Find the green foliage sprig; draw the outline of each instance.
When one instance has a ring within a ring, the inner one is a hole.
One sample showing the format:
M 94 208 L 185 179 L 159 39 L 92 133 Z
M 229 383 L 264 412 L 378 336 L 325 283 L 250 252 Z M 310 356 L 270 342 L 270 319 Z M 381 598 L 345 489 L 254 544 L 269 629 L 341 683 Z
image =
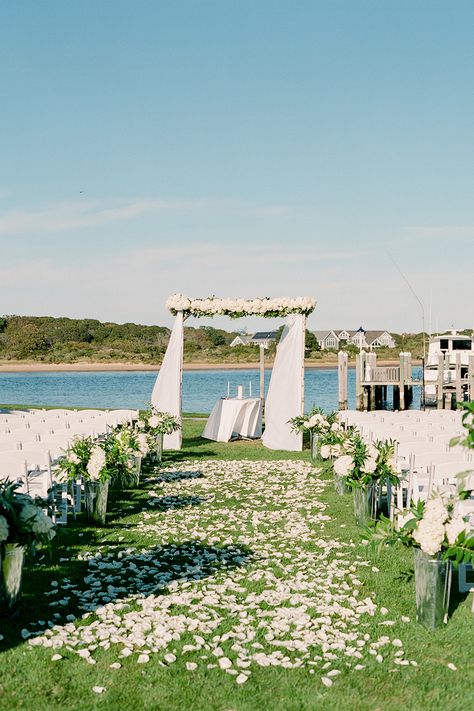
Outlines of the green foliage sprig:
M 56 535 L 55 526 L 53 522 L 34 501 L 31 496 L 17 491 L 21 484 L 17 482 L 13 482 L 8 479 L 2 479 L 0 483 L 0 543 L 14 543 L 26 546 L 31 546 L 38 543 L 49 548 L 52 538 Z
M 464 410 L 462 417 L 463 426 L 466 428 L 466 435 L 454 438 L 450 441 L 450 446 L 461 445 L 474 450 L 474 400 L 467 403 L 461 403 L 460 407 Z

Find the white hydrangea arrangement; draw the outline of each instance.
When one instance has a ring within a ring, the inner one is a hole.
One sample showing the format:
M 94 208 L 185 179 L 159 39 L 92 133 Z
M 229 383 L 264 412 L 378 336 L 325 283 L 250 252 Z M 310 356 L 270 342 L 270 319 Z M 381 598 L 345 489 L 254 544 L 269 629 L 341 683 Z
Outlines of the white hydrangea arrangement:
M 323 434 L 329 432 L 334 423 L 337 427 L 336 421 L 337 413 L 326 414 L 319 408 L 313 408 L 310 412 L 304 415 L 294 417 L 289 421 L 291 425 L 291 429 L 299 433 L 309 432 L 315 434 Z
M 436 492 L 426 502 L 420 501 L 398 519 L 398 531 L 389 519 L 383 518 L 377 525 L 373 534 L 373 543 L 379 548 L 384 545 L 390 545 L 398 541 L 405 545 L 419 548 L 427 555 L 453 561 L 457 563 L 467 563 L 474 564 L 474 529 L 468 515 L 464 514 L 462 502 L 470 493 L 463 491 L 458 494 L 449 494 Z
M 159 435 L 171 434 L 175 431 L 181 429 L 181 419 L 168 412 L 159 411 L 155 406 L 150 405 L 148 409 L 142 412 L 137 424 L 137 428 L 139 432 L 144 433 L 150 437 L 149 444 L 151 447 L 154 439 Z
M 87 481 L 104 481 L 110 478 L 110 472 L 107 465 L 106 451 L 104 437 L 100 440 L 94 440 L 90 437 L 84 437 L 80 438 L 76 438 L 58 462 L 58 466 L 70 480 L 82 478 Z
M 452 561 L 456 564 L 464 563 L 474 565 L 474 515 L 470 506 L 470 513 L 466 513 L 465 499 L 472 499 L 474 495 L 473 485 L 474 479 L 471 470 L 458 474 L 458 493 L 436 492 L 425 502 L 420 500 L 407 511 L 399 514 L 394 523 L 384 517 L 378 524 L 373 534 L 373 544 L 379 549 L 384 545 L 390 545 L 398 541 L 408 546 L 419 548 L 426 555 Z M 474 402 L 463 403 L 463 424 L 467 431 L 466 438 L 458 438 L 451 444 L 460 444 L 471 449 L 474 448 Z
M 395 460 L 394 453 L 396 444 L 392 441 L 378 441 L 371 443 L 366 443 L 357 431 L 352 431 L 341 443 L 340 448 L 342 453 L 334 462 L 334 472 L 336 476 L 343 478 L 351 488 L 364 487 L 371 483 L 383 480 L 397 485 L 399 479 L 395 466 Z
M 316 301 L 310 297 L 256 298 L 252 299 L 211 297 L 203 299 L 199 298 L 192 299 L 179 293 L 170 296 L 166 302 L 166 306 L 174 316 L 179 310 L 186 314 L 194 316 L 208 316 L 224 315 L 233 318 L 239 318 L 251 315 L 257 315 L 269 318 L 297 314 L 310 315 L 316 306 Z
M 28 546 L 39 543 L 48 546 L 56 533 L 54 523 L 34 501 L 30 496 L 16 491 L 21 485 L 17 482 L 12 482 L 8 479 L 0 480 L 0 545 L 11 543 Z

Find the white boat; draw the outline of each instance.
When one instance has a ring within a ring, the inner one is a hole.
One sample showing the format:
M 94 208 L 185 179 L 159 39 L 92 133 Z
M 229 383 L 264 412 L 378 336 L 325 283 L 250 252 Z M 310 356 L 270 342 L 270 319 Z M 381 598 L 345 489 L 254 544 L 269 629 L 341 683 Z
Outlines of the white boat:
M 474 336 L 460 334 L 453 330 L 447 333 L 430 337 L 424 372 L 425 390 L 425 405 L 437 405 L 437 385 L 440 362 L 440 355 L 443 355 L 443 383 L 444 387 L 452 388 L 454 393 L 456 389 L 456 368 L 459 361 L 461 379 L 462 399 L 467 394 L 469 383 L 468 377 L 470 356 L 474 358 Z

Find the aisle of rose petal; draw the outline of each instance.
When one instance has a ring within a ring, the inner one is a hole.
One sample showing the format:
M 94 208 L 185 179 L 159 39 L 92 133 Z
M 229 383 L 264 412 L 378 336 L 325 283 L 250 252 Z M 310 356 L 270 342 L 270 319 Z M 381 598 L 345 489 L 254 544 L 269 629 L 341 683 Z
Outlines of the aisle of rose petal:
M 30 645 L 51 648 L 53 662 L 76 655 L 88 664 L 101 664 L 100 648 L 117 650 L 112 669 L 120 669 L 131 663 L 146 664 L 155 654 L 161 666 L 178 663 L 191 673 L 198 668 L 218 669 L 234 677 L 238 684 L 246 683 L 256 665 L 263 667 L 306 668 L 310 674 L 319 674 L 324 685 L 331 686 L 343 670 L 358 671 L 371 664 L 387 662 L 401 666 L 417 665 L 416 661 L 405 658 L 402 641 L 386 634 L 393 622 L 386 619 L 387 609 L 378 609 L 372 595 L 362 594 L 358 570 L 369 563 L 354 551 L 355 543 L 339 541 L 325 535 L 326 509 L 319 496 L 327 484 L 309 464 L 296 461 L 213 461 L 185 462 L 161 473 L 152 484 L 147 504 L 133 530 L 145 544 L 139 548 L 125 547 L 118 552 L 107 548 L 80 556 L 88 561 L 88 573 L 81 588 L 68 580 L 52 581 L 50 608 L 58 623 L 36 632 L 41 622 L 24 631 Z M 375 636 L 369 618 L 378 616 L 383 633 Z M 82 612 L 78 620 L 68 612 L 68 606 Z

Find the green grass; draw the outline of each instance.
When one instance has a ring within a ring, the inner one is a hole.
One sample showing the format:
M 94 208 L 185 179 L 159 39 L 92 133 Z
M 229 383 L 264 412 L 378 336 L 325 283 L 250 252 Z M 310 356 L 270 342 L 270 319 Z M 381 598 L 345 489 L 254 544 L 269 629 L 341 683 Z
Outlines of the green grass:
M 328 485 L 318 498 L 325 503 L 330 520 L 325 525 L 325 538 L 354 543 L 353 554 L 367 558 L 369 565 L 360 569 L 357 574 L 362 584 L 361 599 L 374 593 L 377 606 L 387 606 L 389 613 L 384 619 L 379 612 L 367 622 L 367 633 L 374 639 L 382 633 L 404 640 L 405 658 L 417 660 L 419 667 L 394 668 L 394 664 L 369 662 L 361 672 L 343 670 L 331 689 L 321 685 L 320 674 L 309 675 L 308 670 L 253 666 L 250 681 L 239 687 L 233 678 L 217 669 L 199 668 L 192 673 L 185 671 L 179 653 L 177 663 L 162 667 L 156 654 L 145 666 L 124 662 L 121 671 L 110 670 L 109 664 L 118 658 L 114 648 L 96 654 L 97 664 L 92 666 L 60 649 L 65 658 L 56 664 L 50 661 L 53 651 L 42 647 L 31 648 L 21 637 L 21 630 L 39 619 L 51 619 L 50 598 L 45 596 L 52 581 L 66 578 L 81 585 L 87 570 L 87 562 L 76 559 L 81 551 L 120 550 L 129 546 L 150 547 L 150 539 L 135 526 L 142 519 L 151 488 L 161 493 L 159 482 L 151 482 L 134 491 L 112 492 L 107 527 L 102 529 L 87 528 L 80 519 L 59 531 L 52 562 L 45 558 L 30 560 L 24 580 L 24 596 L 19 617 L 0 621 L 1 644 L 0 709 L 75 710 L 103 709 L 109 711 L 161 710 L 166 711 L 263 711 L 314 711 L 318 710 L 385 711 L 437 709 L 447 711 L 472 708 L 474 681 L 474 616 L 470 611 L 471 599 L 453 599 L 450 624 L 431 633 L 415 623 L 414 581 L 411 577 L 412 555 L 407 549 L 390 548 L 377 559 L 362 543 L 361 533 L 354 525 L 351 495 L 336 497 L 330 478 L 330 471 L 325 467 L 320 477 L 328 479 Z M 187 459 L 249 459 L 254 460 L 309 459 L 309 453 L 285 453 L 266 450 L 257 442 L 216 443 L 201 439 L 202 421 L 185 421 L 183 451 L 166 453 L 165 466 Z M 237 485 L 228 494 L 227 506 L 240 507 L 243 494 Z M 253 504 L 256 510 L 265 511 L 267 503 L 259 497 Z M 226 579 L 226 568 L 203 572 Z M 90 691 L 94 685 L 106 686 L 107 692 L 99 696 Z M 163 511 L 163 523 L 178 515 L 177 510 Z M 255 564 L 244 556 L 243 566 L 251 572 Z M 395 620 L 393 628 L 380 625 L 385 619 Z M 458 667 L 457 673 L 446 667 L 450 661 Z M 219 507 L 216 503 L 215 522 L 221 520 Z M 405 614 L 413 621 L 408 624 L 400 620 Z M 313 551 L 312 543 L 308 543 L 308 552 Z M 256 589 L 260 583 L 248 583 Z M 212 516 L 208 525 L 212 532 Z

